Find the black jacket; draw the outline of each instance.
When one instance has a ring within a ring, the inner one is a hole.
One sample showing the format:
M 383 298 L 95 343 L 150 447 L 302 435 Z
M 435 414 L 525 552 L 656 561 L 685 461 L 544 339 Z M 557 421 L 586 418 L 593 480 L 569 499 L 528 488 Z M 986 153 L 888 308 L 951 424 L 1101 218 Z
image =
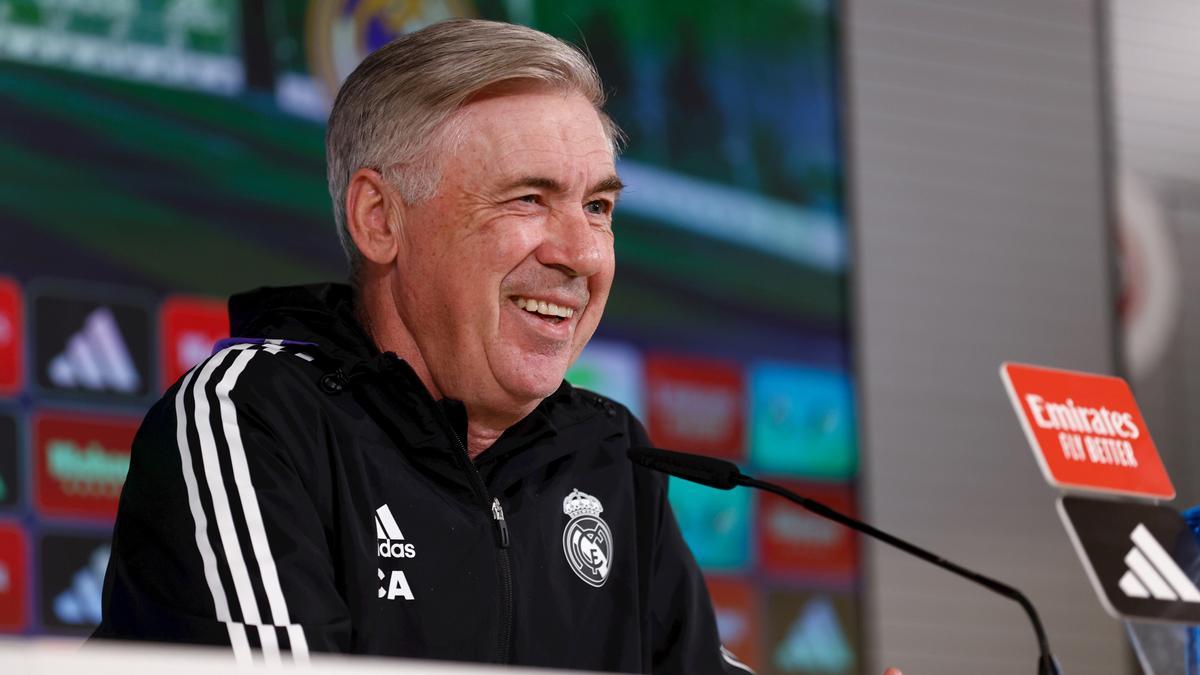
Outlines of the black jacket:
M 668 504 L 664 479 L 630 463 L 625 450 L 648 441 L 642 426 L 620 404 L 565 384 L 471 463 L 464 448 L 466 412 L 458 401 L 432 399 L 408 365 L 390 353 L 379 354 L 355 320 L 350 288 L 332 285 L 263 290 L 231 298 L 232 335 L 240 335 L 172 387 L 148 414 L 133 444 L 131 466 L 121 499 L 104 591 L 104 616 L 94 637 L 227 644 L 244 660 L 302 658 L 311 650 L 638 672 L 691 673 L 743 672 L 719 644 L 709 596 Z

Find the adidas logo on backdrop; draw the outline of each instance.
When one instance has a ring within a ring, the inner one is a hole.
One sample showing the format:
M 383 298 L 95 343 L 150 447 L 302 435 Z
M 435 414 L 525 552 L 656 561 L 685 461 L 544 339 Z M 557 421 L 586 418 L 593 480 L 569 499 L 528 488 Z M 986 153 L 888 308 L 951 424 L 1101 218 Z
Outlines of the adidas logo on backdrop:
M 56 595 L 53 601 L 53 611 L 56 619 L 66 625 L 98 625 L 102 619 L 101 606 L 101 590 L 110 553 L 109 546 L 100 546 L 91 553 L 85 566 L 74 573 L 71 579 L 71 585 Z
M 83 328 L 68 339 L 66 349 L 51 359 L 48 365 L 48 377 L 54 385 L 63 388 L 79 388 L 95 391 L 109 390 L 129 394 L 136 393 L 140 389 L 142 381 L 112 312 L 108 307 L 100 307 L 86 317 Z
M 819 596 L 806 604 L 794 621 L 775 652 L 774 665 L 782 671 L 816 671 L 834 673 L 849 672 L 854 664 L 854 653 L 840 624 L 836 610 L 828 599 Z

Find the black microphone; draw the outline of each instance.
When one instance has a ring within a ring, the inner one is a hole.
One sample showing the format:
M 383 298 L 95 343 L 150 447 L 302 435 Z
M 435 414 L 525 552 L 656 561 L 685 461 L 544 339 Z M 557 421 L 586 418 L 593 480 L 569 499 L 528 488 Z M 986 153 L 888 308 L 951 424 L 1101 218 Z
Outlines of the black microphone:
M 722 490 L 729 490 L 740 484 L 738 479 L 743 477 L 737 466 L 730 462 L 716 458 L 648 447 L 633 447 L 627 453 L 630 459 L 636 463 L 658 471 Z
M 723 490 L 728 490 L 740 485 L 757 488 L 783 497 L 811 512 L 867 535 L 985 587 L 1020 604 L 1031 621 L 1039 645 L 1038 675 L 1060 675 L 1061 671 L 1052 653 L 1039 616 L 1030 600 L 1015 588 L 960 566 L 942 557 L 833 509 L 819 502 L 802 496 L 781 486 L 742 474 L 734 463 L 716 458 L 648 447 L 633 447 L 628 452 L 628 457 L 636 464 L 687 480 Z

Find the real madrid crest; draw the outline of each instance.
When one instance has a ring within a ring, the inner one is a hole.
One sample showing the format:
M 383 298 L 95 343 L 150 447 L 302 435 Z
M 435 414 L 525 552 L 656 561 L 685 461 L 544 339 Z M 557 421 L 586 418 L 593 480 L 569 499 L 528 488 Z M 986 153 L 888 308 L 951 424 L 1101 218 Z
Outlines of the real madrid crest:
M 564 528 L 563 547 L 568 566 L 584 581 L 594 587 L 601 587 L 610 575 L 613 546 L 611 531 L 605 521 L 599 517 L 604 509 L 597 498 L 575 489 L 563 500 L 563 512 L 571 518 Z
M 468 0 L 313 0 L 308 5 L 306 21 L 306 53 L 311 74 L 323 83 L 327 90 L 328 102 L 332 104 L 341 83 L 367 55 L 397 37 L 449 18 L 475 15 L 474 3 Z

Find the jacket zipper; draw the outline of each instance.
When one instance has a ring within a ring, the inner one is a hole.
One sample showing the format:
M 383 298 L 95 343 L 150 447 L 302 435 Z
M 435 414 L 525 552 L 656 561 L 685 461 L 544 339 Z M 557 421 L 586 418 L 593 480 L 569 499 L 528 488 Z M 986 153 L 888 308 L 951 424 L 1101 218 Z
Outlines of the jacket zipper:
M 501 610 L 497 660 L 502 664 L 510 661 L 513 615 L 513 581 L 509 548 L 510 544 L 509 534 L 502 507 L 498 498 L 491 497 L 479 472 L 445 412 L 435 402 L 433 406 L 449 434 L 453 439 L 473 491 L 486 513 L 490 513 L 495 528 L 497 549 L 497 558 L 501 581 Z M 400 360 L 393 353 L 387 352 L 384 357 L 393 363 Z M 339 370 L 337 374 L 346 379 L 344 374 Z
M 486 510 L 490 511 L 497 539 L 497 557 L 501 580 L 501 611 L 498 647 L 498 662 L 508 664 L 510 655 L 513 615 L 513 585 L 511 563 L 509 548 L 510 543 L 509 534 L 503 510 L 498 498 L 490 496 L 479 472 L 470 459 L 469 454 L 447 418 L 445 421 L 463 462 L 474 492 Z
M 493 520 L 497 523 L 501 541 L 500 542 L 502 548 L 507 548 L 509 545 L 509 536 L 503 511 L 498 498 L 493 498 L 492 509 Z

